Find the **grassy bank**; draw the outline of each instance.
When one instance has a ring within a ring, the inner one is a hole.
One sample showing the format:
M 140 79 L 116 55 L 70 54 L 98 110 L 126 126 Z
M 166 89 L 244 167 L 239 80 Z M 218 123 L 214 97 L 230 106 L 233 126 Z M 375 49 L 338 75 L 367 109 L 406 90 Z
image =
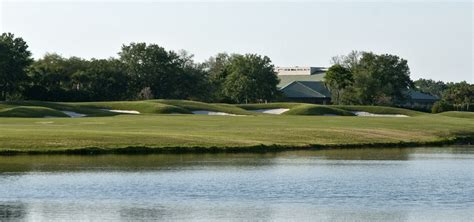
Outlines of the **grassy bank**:
M 156 114 L 192 114 L 193 111 L 205 111 L 220 112 L 238 115 L 252 115 L 254 116 L 270 114 L 263 114 L 253 111 L 257 110 L 285 108 L 290 109 L 282 114 L 287 115 L 323 115 L 355 116 L 352 112 L 357 111 L 369 112 L 376 114 L 399 114 L 411 116 L 427 115 L 425 113 L 404 109 L 398 108 L 375 106 L 337 106 L 319 105 L 299 103 L 279 103 L 257 104 L 246 104 L 242 105 L 209 103 L 181 100 L 148 100 L 144 101 L 132 101 L 98 102 L 62 103 L 33 101 L 11 102 L 0 102 L 0 117 L 67 117 L 64 113 L 64 111 L 80 113 L 92 117 L 116 116 L 120 114 L 107 110 L 133 110 L 145 115 Z
M 249 116 L 217 116 L 169 114 L 151 115 L 121 115 L 101 117 L 75 118 L 0 118 L 0 153 L 127 153 L 174 152 L 217 152 L 224 151 L 233 152 L 268 151 L 294 149 L 372 146 L 408 146 L 450 143 L 454 142 L 473 143 L 474 129 L 474 120 L 465 118 L 426 114 L 407 118 L 334 116 L 261 115 Z

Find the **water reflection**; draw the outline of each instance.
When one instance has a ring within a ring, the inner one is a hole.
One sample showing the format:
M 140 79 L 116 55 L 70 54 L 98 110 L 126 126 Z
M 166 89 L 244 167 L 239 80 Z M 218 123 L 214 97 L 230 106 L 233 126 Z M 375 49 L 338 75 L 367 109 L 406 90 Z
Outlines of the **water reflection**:
M 468 221 L 474 217 L 474 147 L 450 147 L 446 148 L 363 149 L 306 151 L 300 151 L 264 154 L 238 154 L 124 155 L 80 156 L 54 155 L 24 156 L 0 156 L 0 220 L 57 220 L 61 221 L 80 220 L 112 221 L 159 220 L 233 220 L 238 221 L 257 220 L 266 221 L 283 220 L 312 221 L 317 220 L 340 221 Z
M 0 172 L 60 171 L 98 171 L 102 170 L 106 171 L 115 170 L 135 171 L 140 170 L 176 170 L 202 166 L 205 167 L 262 167 L 289 162 L 293 159 L 302 159 L 341 160 L 398 160 L 405 161 L 410 159 L 425 158 L 451 158 L 455 157 L 464 158 L 456 154 L 474 154 L 474 147 L 452 147 L 434 148 L 430 148 L 377 148 L 355 149 L 342 149 L 311 151 L 293 151 L 277 153 L 257 154 L 163 154 L 137 155 L 108 155 L 88 156 L 66 155 L 29 155 L 7 156 L 0 156 Z
M 25 218 L 27 213 L 27 208 L 25 204 L 18 202 L 6 202 L 4 203 L 0 202 L 0 221 L 7 221 L 20 220 Z
M 159 220 L 168 219 L 172 217 L 173 216 L 169 214 L 169 210 L 168 213 L 163 207 L 157 206 L 159 207 L 149 208 L 151 207 L 146 208 L 134 207 L 124 207 L 121 209 L 119 211 L 120 218 L 125 221 L 132 221 L 137 219 L 138 218 L 149 221 L 150 220 Z

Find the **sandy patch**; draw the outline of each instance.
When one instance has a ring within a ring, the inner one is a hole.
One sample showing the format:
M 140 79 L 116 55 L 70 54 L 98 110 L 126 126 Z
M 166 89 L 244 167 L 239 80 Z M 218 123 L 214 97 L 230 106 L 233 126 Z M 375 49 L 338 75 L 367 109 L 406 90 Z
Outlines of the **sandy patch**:
M 49 121 L 50 122 L 43 121 L 45 122 L 35 122 L 38 124 L 52 124 L 55 122 Z M 45 117 L 43 118 L 47 118 L 49 117 Z
M 289 110 L 290 109 L 284 108 L 279 108 L 275 109 L 264 109 L 252 110 L 250 111 L 262 113 L 269 114 L 279 115 Z
M 218 112 L 203 110 L 199 110 L 197 111 L 192 111 L 193 114 L 204 115 L 211 115 L 228 116 L 243 116 L 241 115 L 232 114 L 223 112 Z
M 103 110 L 116 113 L 132 114 L 140 114 L 140 112 L 135 110 L 113 110 L 103 109 Z
M 69 111 L 60 111 L 72 118 L 79 118 L 87 116 L 87 115 L 75 112 Z
M 353 113 L 357 116 L 370 117 L 408 117 L 410 116 L 399 114 L 377 114 L 366 112 L 351 112 Z

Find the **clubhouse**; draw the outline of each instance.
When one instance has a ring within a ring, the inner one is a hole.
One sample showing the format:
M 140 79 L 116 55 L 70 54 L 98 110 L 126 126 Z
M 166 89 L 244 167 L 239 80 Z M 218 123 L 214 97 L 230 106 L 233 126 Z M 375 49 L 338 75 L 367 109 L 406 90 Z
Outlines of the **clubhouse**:
M 283 100 L 285 101 L 310 103 L 321 104 L 329 104 L 331 101 L 331 94 L 324 82 L 324 78 L 327 68 L 323 67 L 302 67 L 297 66 L 293 67 L 276 67 L 275 70 L 280 80 L 278 87 L 284 96 Z M 402 106 L 409 107 L 429 107 L 439 99 L 434 96 L 411 89 L 408 92 L 410 99 L 406 104 L 401 104 Z

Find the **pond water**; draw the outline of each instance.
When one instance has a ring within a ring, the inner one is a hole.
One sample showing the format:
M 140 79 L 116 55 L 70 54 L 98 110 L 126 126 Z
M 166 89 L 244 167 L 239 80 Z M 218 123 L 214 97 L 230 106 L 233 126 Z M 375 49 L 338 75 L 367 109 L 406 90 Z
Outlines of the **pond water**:
M 242 221 L 254 220 L 263 221 L 466 221 L 471 221 L 474 216 L 474 147 L 446 147 L 442 148 L 422 148 L 360 149 L 309 151 L 300 151 L 264 154 L 122 155 L 79 156 L 58 155 L 44 156 L 0 156 L 0 221 L 7 219 L 18 220 L 55 220 L 62 221 L 89 220 L 101 221 L 108 220 L 119 221 L 153 220 Z

